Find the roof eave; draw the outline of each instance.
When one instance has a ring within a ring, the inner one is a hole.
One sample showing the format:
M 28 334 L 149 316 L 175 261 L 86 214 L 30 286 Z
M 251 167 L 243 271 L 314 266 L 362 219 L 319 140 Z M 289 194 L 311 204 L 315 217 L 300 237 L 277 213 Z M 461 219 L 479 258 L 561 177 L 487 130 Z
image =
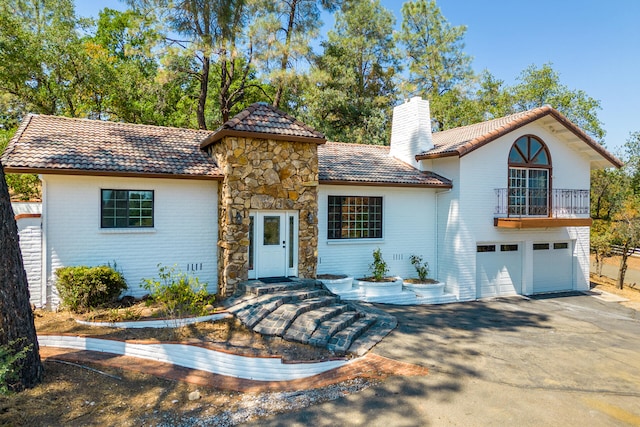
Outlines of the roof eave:
M 455 150 L 446 153 L 417 155 L 416 160 L 421 160 L 452 156 L 462 157 L 491 142 L 509 133 L 535 121 L 545 116 L 550 115 L 587 144 L 591 148 L 615 167 L 620 168 L 624 164 L 558 111 L 549 106 L 544 106 L 534 110 L 529 114 L 509 124 L 469 141 Z
M 452 188 L 452 184 L 442 183 L 437 184 L 415 183 L 386 182 L 376 181 L 363 181 L 341 180 L 328 180 L 320 179 L 318 184 L 325 185 L 342 185 L 365 186 L 390 187 L 402 187 L 425 188 Z
M 416 155 L 415 157 L 417 161 L 430 159 L 434 159 L 448 157 L 459 157 L 459 154 L 460 155 L 458 151 L 445 151 L 447 152 L 435 153 L 425 153 Z
M 240 131 L 229 129 L 221 129 L 203 140 L 200 146 L 201 149 L 205 149 L 209 146 L 228 136 L 259 139 L 267 139 L 283 141 L 296 142 L 315 143 L 319 145 L 326 143 L 326 138 L 289 135 L 276 134 L 261 132 Z
M 13 136 L 9 141 L 4 151 L 5 152 L 0 153 L 0 161 L 4 166 L 4 163 L 9 156 L 15 149 L 18 141 L 26 130 L 35 115 L 30 113 L 23 119 L 20 125 Z
M 224 178 L 222 174 L 211 175 L 201 174 L 183 174 L 140 172 L 108 171 L 101 171 L 77 169 L 62 169 L 42 168 L 20 167 L 5 166 L 4 169 L 6 173 L 32 174 L 53 175 L 73 175 L 96 176 L 121 177 L 155 178 L 178 179 L 207 180 L 221 180 Z

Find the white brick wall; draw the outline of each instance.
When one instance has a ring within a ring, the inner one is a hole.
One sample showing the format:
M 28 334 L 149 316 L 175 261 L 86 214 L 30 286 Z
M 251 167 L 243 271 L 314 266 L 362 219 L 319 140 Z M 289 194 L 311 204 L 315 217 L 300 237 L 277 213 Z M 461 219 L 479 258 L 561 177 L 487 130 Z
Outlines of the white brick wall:
M 20 247 L 29 287 L 30 297 L 30 303 L 41 308 L 44 304 L 42 289 L 41 262 L 42 249 L 41 242 L 41 217 L 26 217 L 17 219 Z
M 44 184 L 43 228 L 46 234 L 45 244 L 47 257 L 46 270 L 47 284 L 50 288 L 53 282 L 55 269 L 64 266 L 116 263 L 119 270 L 124 274 L 129 286 L 128 294 L 140 296 L 145 293 L 139 285 L 142 278 L 151 278 L 157 276 L 157 263 L 169 266 L 175 265 L 184 272 L 196 265 L 198 270 L 193 272 L 202 282 L 207 282 L 210 293 L 217 291 L 217 182 L 202 180 L 46 175 L 42 177 Z M 141 229 L 100 229 L 101 189 L 154 190 L 154 226 L 153 230 Z M 56 304 L 55 289 L 49 288 L 51 303 Z
M 535 122 L 497 139 L 459 159 L 455 157 L 432 160 L 433 170 L 453 180 L 453 190 L 448 194 L 443 194 L 438 197 L 439 278 L 447 283 L 447 287 L 458 293 L 460 300 L 476 299 L 476 243 L 481 242 L 548 242 L 571 240 L 575 242 L 574 267 L 574 289 L 588 289 L 589 253 L 589 227 L 511 230 L 494 227 L 493 222 L 496 200 L 494 188 L 507 188 L 508 166 L 508 154 L 514 141 L 522 135 L 532 134 L 541 138 L 549 149 L 553 167 L 552 178 L 553 188 L 590 189 L 590 162 Z M 523 275 L 523 289 L 529 286 L 527 272 L 533 273 L 527 264 L 531 259 L 524 256 Z
M 429 102 L 418 97 L 414 97 L 406 102 L 395 107 L 393 112 L 392 127 L 390 146 L 390 155 L 416 168 L 420 168 L 420 164 L 416 161 L 415 156 L 432 148 L 433 148 Z
M 318 253 L 319 257 L 318 274 L 333 274 L 342 273 L 360 277 L 369 274 L 369 265 L 373 262 L 372 253 L 376 248 L 380 247 L 384 259 L 389 266 L 389 274 L 405 277 L 416 277 L 416 272 L 409 259 L 410 254 L 422 255 L 424 260 L 429 263 L 432 277 L 437 273 L 437 261 L 435 247 L 435 190 L 420 188 L 379 187 L 359 186 L 319 185 L 319 238 Z M 345 196 L 383 196 L 383 239 L 357 239 L 350 241 L 327 240 L 328 195 Z
M 574 249 L 575 265 L 574 274 L 576 282 L 575 285 L 575 289 L 580 290 L 589 290 L 590 288 L 589 276 L 590 270 L 590 227 L 571 227 L 568 231 L 571 238 L 575 241 Z

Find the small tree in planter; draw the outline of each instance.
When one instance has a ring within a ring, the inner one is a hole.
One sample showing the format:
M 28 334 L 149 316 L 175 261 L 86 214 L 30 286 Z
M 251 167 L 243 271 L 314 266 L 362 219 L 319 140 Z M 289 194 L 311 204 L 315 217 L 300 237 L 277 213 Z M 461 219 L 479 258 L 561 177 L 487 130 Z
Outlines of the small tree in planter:
M 379 282 L 388 281 L 386 276 L 389 270 L 387 264 L 382 257 L 381 248 L 376 248 L 373 253 L 373 258 L 374 260 L 372 264 L 370 264 L 369 268 L 372 274 L 372 275 L 369 279 L 373 278 L 373 281 Z
M 366 296 L 373 297 L 396 294 L 402 292 L 402 279 L 399 277 L 387 276 L 389 269 L 387 263 L 383 260 L 380 248 L 373 250 L 373 262 L 369 267 L 371 272 L 371 276 L 355 280 L 354 285 L 364 290 Z
M 429 272 L 429 267 L 428 262 L 423 262 L 422 256 L 416 255 L 410 255 L 410 262 L 415 268 L 419 278 L 413 278 L 405 279 L 403 283 L 404 287 L 413 291 L 417 294 L 424 297 L 437 297 L 442 295 L 444 291 L 444 284 L 433 279 L 428 278 Z
M 429 265 L 427 261 L 423 262 L 423 257 L 418 255 L 411 255 L 410 260 L 411 264 L 415 267 L 418 277 L 419 278 L 413 278 L 405 279 L 405 282 L 410 283 L 425 283 L 429 284 L 438 283 L 436 280 L 428 278 L 429 272 Z

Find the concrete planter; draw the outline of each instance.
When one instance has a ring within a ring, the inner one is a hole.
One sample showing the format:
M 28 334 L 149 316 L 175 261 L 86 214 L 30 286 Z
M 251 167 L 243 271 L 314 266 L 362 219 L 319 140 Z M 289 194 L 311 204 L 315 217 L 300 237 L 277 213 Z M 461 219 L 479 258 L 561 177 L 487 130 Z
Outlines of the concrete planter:
M 414 292 L 418 295 L 422 297 L 438 297 L 443 295 L 445 286 L 445 283 L 441 282 L 433 283 L 412 283 L 404 282 L 403 287 Z
M 402 292 L 403 280 L 401 277 L 393 277 L 394 281 L 382 282 L 375 282 L 358 279 L 353 280 L 353 286 L 363 290 L 366 297 L 374 297 L 394 295 L 400 294 Z
M 352 290 L 353 277 L 348 276 L 341 278 L 331 279 L 323 278 L 321 274 L 318 278 L 332 293 L 348 292 Z

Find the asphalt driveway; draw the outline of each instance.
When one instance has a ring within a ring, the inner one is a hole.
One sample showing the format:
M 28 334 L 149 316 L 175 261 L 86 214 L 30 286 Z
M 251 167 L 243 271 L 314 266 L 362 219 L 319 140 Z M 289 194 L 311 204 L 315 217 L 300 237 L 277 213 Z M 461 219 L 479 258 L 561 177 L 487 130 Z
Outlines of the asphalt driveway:
M 393 378 L 357 394 L 300 411 L 260 420 L 256 425 L 289 426 L 423 426 L 427 425 L 466 426 L 510 425 L 525 426 L 605 426 L 640 425 L 640 313 L 614 302 L 606 302 L 585 294 L 531 299 L 517 297 L 447 305 L 402 307 L 378 306 L 399 318 L 399 327 L 373 349 L 375 353 L 398 360 L 419 364 L 431 368 L 427 377 Z

